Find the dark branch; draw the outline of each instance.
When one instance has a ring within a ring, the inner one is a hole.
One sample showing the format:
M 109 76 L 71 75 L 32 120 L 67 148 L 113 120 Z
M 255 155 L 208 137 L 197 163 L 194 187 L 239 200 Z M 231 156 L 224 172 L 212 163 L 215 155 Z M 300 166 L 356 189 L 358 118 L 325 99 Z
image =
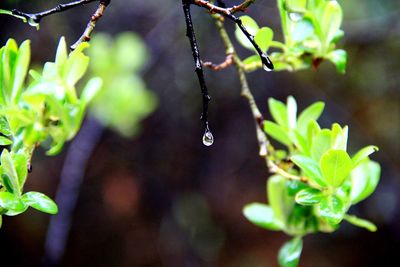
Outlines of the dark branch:
M 190 0 L 191 3 L 198 6 L 206 9 L 210 12 L 219 14 L 233 21 L 245 35 L 254 47 L 259 55 L 263 64 L 267 70 L 273 70 L 274 67 L 273 64 L 269 58 L 261 49 L 254 40 L 254 36 L 250 34 L 244 26 L 241 20 L 232 13 L 240 11 L 244 11 L 250 4 L 255 1 L 248 0 L 237 6 L 230 8 L 224 8 L 214 5 L 208 1 L 202 0 Z
M 182 3 L 186 22 L 187 30 L 186 34 L 189 39 L 195 64 L 195 71 L 198 77 L 200 85 L 202 97 L 203 107 L 201 118 L 205 125 L 206 130 L 208 130 L 208 104 L 211 98 L 209 96 L 204 77 L 203 69 L 201 63 L 199 50 L 194 31 L 193 26 L 190 10 L 191 0 L 182 0 Z
M 68 10 L 78 6 L 84 5 L 91 2 L 97 1 L 99 0 L 79 0 L 77 1 L 76 1 L 64 4 L 60 4 L 53 8 L 42 12 L 36 13 L 27 13 L 20 11 L 16 9 L 12 10 L 12 14 L 18 16 L 23 17 L 29 22 L 39 23 L 41 20 L 43 18 L 50 15 Z

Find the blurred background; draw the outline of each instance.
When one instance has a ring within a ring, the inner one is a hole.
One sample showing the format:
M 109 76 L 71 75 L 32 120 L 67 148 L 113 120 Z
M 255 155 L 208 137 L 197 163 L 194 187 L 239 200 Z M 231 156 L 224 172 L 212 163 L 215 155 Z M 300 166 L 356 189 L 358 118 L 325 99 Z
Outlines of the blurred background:
M 242 216 L 242 207 L 249 202 L 265 202 L 265 184 L 268 174 L 263 160 L 259 158 L 254 126 L 247 102 L 241 98 L 236 71 L 232 68 L 218 72 L 206 71 L 206 78 L 212 97 L 209 120 L 216 141 L 212 147 L 205 147 L 201 141 L 203 128 L 200 122 L 201 99 L 188 40 L 185 36 L 185 24 L 180 0 L 112 1 L 94 32 L 115 35 L 132 30 L 142 37 L 148 48 L 149 59 L 143 67 L 135 69 L 144 80 L 137 83 L 153 92 L 151 99 L 136 104 L 155 111 L 135 127 L 133 138 L 126 138 L 117 131 L 102 126 L 90 119 L 86 121 L 80 135 L 56 157 L 45 157 L 43 150 L 38 150 L 33 159 L 33 171 L 26 185 L 26 190 L 40 191 L 55 197 L 65 159 L 75 145 L 87 154 L 79 166 L 83 179 L 77 191 L 77 206 L 72 212 L 70 230 L 60 266 L 219 266 L 240 267 L 277 266 L 276 257 L 279 247 L 289 238 L 282 233 L 266 231 L 251 224 Z M 383 173 L 376 193 L 349 211 L 378 224 L 376 234 L 344 223 L 335 234 L 319 234 L 306 236 L 300 266 L 352 266 L 394 266 L 400 247 L 400 174 L 400 7 L 398 0 L 354 0 L 340 1 L 345 13 L 344 25 L 345 37 L 340 46 L 347 50 L 349 57 L 346 75 L 339 75 L 332 64 L 325 62 L 316 70 L 270 73 L 260 70 L 248 75 L 251 88 L 262 111 L 267 116 L 267 97 L 273 97 L 284 101 L 289 94 L 298 100 L 300 110 L 319 99 L 327 103 L 321 122 L 327 128 L 334 122 L 349 126 L 349 150 L 352 154 L 364 145 L 375 144 L 381 149 L 372 158 L 381 163 Z M 15 18 L 0 16 L 0 42 L 3 46 L 8 38 L 14 38 L 20 43 L 26 39 L 32 40 L 32 60 L 37 66 L 53 59 L 58 40 L 63 35 L 71 45 L 80 35 L 97 5 L 94 3 L 43 19 L 39 31 Z M 42 266 L 50 216 L 31 210 L 19 216 L 4 218 L 0 236 L 0 257 L 14 266 Z M 203 59 L 218 62 L 224 60 L 224 49 L 212 20 L 203 10 L 193 7 L 193 20 Z M 268 25 L 278 34 L 281 29 L 275 1 L 258 0 L 247 12 L 261 25 Z M 6 9 L 17 8 L 24 11 L 41 11 L 60 3 L 53 0 L 17 0 L 2 2 L 0 7 Z M 249 56 L 249 52 L 237 45 L 241 58 Z M 233 35 L 234 25 L 226 23 L 229 32 Z M 228 5 L 242 2 L 227 0 Z

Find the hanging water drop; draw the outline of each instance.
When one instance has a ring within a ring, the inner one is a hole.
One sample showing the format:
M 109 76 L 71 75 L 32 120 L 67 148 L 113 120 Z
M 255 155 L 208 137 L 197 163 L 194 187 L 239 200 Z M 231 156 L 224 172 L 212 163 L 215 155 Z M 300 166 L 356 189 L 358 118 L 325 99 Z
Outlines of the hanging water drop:
M 265 53 L 264 53 L 260 55 L 262 63 L 263 68 L 264 70 L 269 72 L 273 70 L 274 68 L 273 64 L 269 58 Z
M 203 136 L 202 141 L 205 146 L 211 146 L 214 142 L 214 138 L 211 132 L 208 127 L 207 127 Z
M 303 19 L 304 15 L 304 13 L 302 12 L 298 12 L 292 11 L 294 12 L 289 12 L 289 15 L 288 13 L 290 20 L 292 20 L 294 22 L 298 22 Z
M 39 22 L 34 18 L 29 18 L 27 21 L 27 22 L 30 26 L 35 27 L 38 31 L 39 29 Z

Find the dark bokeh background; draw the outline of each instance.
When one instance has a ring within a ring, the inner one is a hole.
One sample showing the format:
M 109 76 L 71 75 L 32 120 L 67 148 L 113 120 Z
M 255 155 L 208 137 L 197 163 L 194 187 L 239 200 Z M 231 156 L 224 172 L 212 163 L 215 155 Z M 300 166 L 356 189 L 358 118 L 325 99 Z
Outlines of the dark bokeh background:
M 144 38 L 150 49 L 152 57 L 143 74 L 148 86 L 159 96 L 159 108 L 142 125 L 141 133 L 133 140 L 124 139 L 111 131 L 105 131 L 88 164 L 81 189 L 62 266 L 241 266 L 245 267 L 276 266 L 276 255 L 280 245 L 289 238 L 282 233 L 270 232 L 255 227 L 244 219 L 240 211 L 246 203 L 265 200 L 265 182 L 268 175 L 264 163 L 257 155 L 258 150 L 252 118 L 246 101 L 240 98 L 238 81 L 234 68 L 215 73 L 206 70 L 206 77 L 213 99 L 210 112 L 210 122 L 216 141 L 212 147 L 206 147 L 201 144 L 202 126 L 198 119 L 201 107 L 199 90 L 193 67 L 180 1 L 176 0 L 114 0 L 95 30 L 115 34 L 124 31 L 136 31 Z M 327 107 L 321 121 L 327 127 L 334 122 L 350 125 L 350 153 L 364 145 L 373 144 L 380 146 L 380 152 L 372 157 L 382 164 L 382 176 L 380 184 L 373 196 L 353 208 L 351 212 L 374 221 L 378 226 L 378 232 L 371 233 L 344 223 L 335 234 L 319 234 L 306 237 L 300 266 L 344 266 L 394 266 L 391 262 L 396 261 L 400 247 L 399 196 L 400 182 L 400 90 L 400 2 L 396 0 L 354 0 L 341 2 L 345 12 L 344 28 L 346 36 L 342 46 L 348 51 L 349 59 L 346 75 L 338 75 L 331 64 L 325 63 L 317 70 L 309 70 L 296 73 L 267 73 L 261 70 L 248 75 L 252 90 L 263 113 L 267 114 L 266 101 L 269 96 L 284 100 L 289 95 L 295 96 L 301 109 L 317 100 L 326 101 Z M 38 63 L 53 59 L 58 38 L 64 34 L 70 44 L 79 37 L 96 5 L 92 4 L 44 19 L 39 32 L 11 17 L 0 17 L 0 42 L 2 46 L 10 36 L 20 41 L 28 38 L 32 40 L 33 61 Z M 14 266 L 40 266 L 44 252 L 44 241 L 50 216 L 31 210 L 17 217 L 5 217 L 0 234 L 0 247 L 1 265 L 7 261 Z M 27 183 L 26 190 L 38 190 L 54 197 L 67 148 L 58 157 L 46 157 L 39 150 L 33 160 L 34 170 Z M 204 11 L 194 8 L 194 20 L 203 58 L 218 61 L 224 57 L 222 44 L 210 18 Z M 275 1 L 259 0 L 248 12 L 262 25 L 268 25 L 279 32 L 279 21 Z M 38 11 L 55 5 L 59 1 L 37 0 L 2 1 L 1 7 L 18 8 L 28 11 Z M 239 49 L 241 57 L 248 56 L 247 50 Z M 230 5 L 240 1 L 225 1 Z M 234 29 L 232 25 L 227 25 L 230 32 Z

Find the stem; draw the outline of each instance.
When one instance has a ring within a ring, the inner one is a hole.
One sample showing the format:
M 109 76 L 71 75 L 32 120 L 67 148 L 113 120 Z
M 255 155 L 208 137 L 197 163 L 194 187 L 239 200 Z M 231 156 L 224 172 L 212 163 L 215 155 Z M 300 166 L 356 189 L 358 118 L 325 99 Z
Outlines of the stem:
M 106 8 L 111 1 L 112 0 L 103 0 L 99 3 L 98 7 L 88 23 L 85 30 L 81 36 L 71 47 L 72 50 L 76 49 L 77 46 L 83 42 L 87 42 L 91 40 L 90 36 L 95 27 L 98 20 L 102 17 L 104 13 Z
M 260 57 L 263 65 L 270 70 L 273 70 L 274 68 L 273 64 L 269 57 L 264 53 L 255 41 L 254 36 L 247 31 L 242 22 L 240 18 L 239 18 L 232 14 L 238 11 L 244 11 L 251 4 L 255 2 L 255 0 L 245 1 L 241 4 L 239 6 L 235 6 L 231 8 L 223 8 L 215 5 L 207 1 L 203 0 L 189 0 L 185 2 L 190 2 L 200 7 L 206 8 L 208 10 L 212 13 L 216 13 L 228 18 L 234 22 L 239 28 L 251 43 L 256 50 Z
M 208 104 L 211 99 L 208 93 L 208 90 L 205 82 L 203 69 L 200 58 L 200 54 L 197 42 L 194 31 L 190 10 L 191 0 L 182 0 L 182 2 L 185 18 L 187 28 L 187 32 L 186 34 L 189 39 L 195 64 L 195 71 L 198 77 L 199 82 L 202 96 L 203 108 L 201 119 L 203 122 L 206 129 L 208 129 Z
M 62 12 L 78 6 L 84 5 L 91 2 L 97 1 L 99 0 L 79 0 L 77 1 L 76 1 L 64 4 L 60 4 L 53 8 L 42 12 L 36 13 L 27 13 L 20 11 L 16 9 L 12 10 L 12 15 L 14 15 L 18 17 L 23 17 L 28 21 L 32 21 L 36 23 L 40 23 L 41 19 L 52 14 Z

